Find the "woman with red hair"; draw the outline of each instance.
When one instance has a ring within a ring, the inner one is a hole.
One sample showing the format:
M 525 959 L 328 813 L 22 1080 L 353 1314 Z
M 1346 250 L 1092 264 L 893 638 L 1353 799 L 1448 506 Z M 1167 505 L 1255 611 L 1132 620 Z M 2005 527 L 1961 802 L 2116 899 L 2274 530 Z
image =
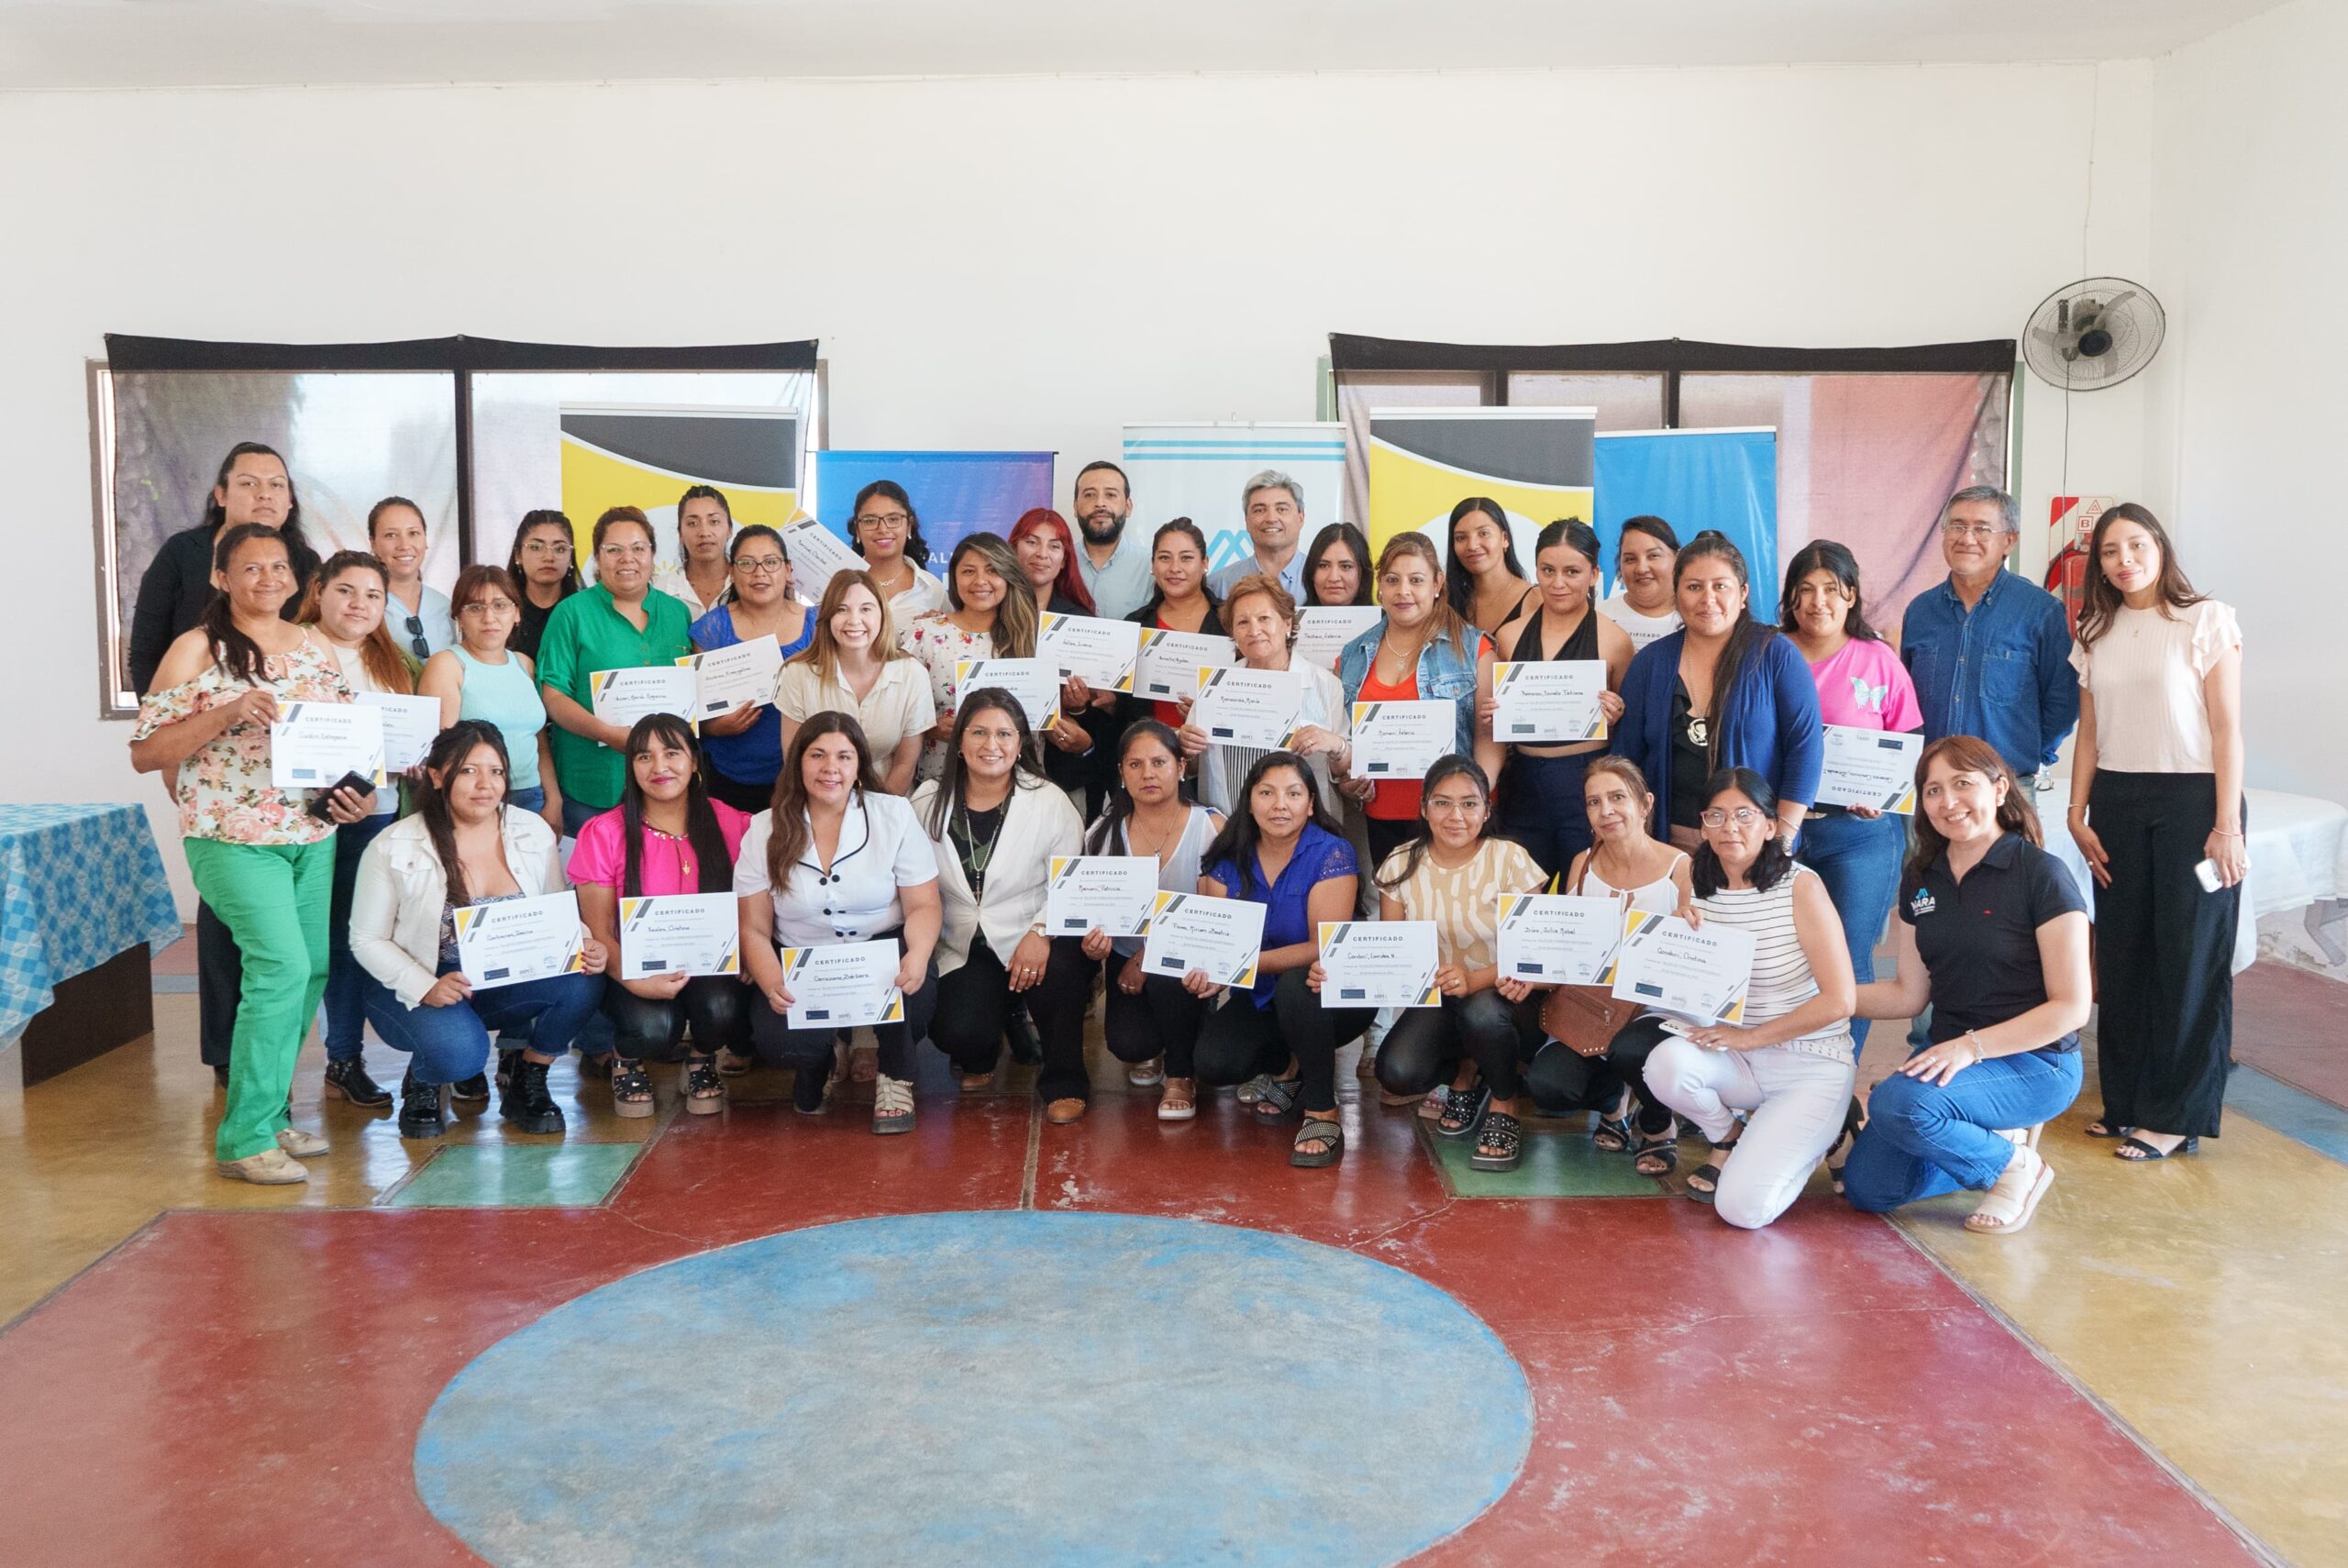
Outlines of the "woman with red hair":
M 1046 775 L 1067 792 L 1088 822 L 1095 815 L 1110 784 L 1106 770 L 1115 743 L 1113 707 L 1095 704 L 1094 695 L 1080 679 L 1071 678 L 1063 685 L 1062 715 L 1044 734 Z M 1096 616 L 1096 606 L 1078 569 L 1074 536 L 1066 519 L 1054 509 L 1040 507 L 1024 512 L 1009 532 L 1009 544 L 1032 588 L 1040 612 L 1051 615 Z

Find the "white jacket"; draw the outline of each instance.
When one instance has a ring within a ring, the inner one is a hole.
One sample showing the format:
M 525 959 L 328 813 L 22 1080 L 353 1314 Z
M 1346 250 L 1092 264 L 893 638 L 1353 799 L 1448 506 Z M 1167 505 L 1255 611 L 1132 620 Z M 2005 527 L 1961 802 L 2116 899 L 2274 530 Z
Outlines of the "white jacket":
M 986 867 L 983 905 L 973 899 L 958 852 L 945 834 L 935 838 L 943 917 L 935 959 L 940 976 L 955 971 L 967 961 L 974 932 L 983 931 L 989 947 L 1006 965 L 1018 942 L 1044 914 L 1052 856 L 1080 855 L 1083 823 L 1064 790 L 1041 779 L 1023 778 L 1008 798 L 1000 834 Z M 925 825 L 940 784 L 933 780 L 918 786 L 911 799 Z
M 357 874 L 351 911 L 350 949 L 359 964 L 412 1010 L 438 977 L 441 914 L 447 900 L 447 878 L 422 816 L 410 816 L 384 830 L 363 852 Z M 525 895 L 566 890 L 555 834 L 538 815 L 510 806 L 501 809 L 505 862 Z

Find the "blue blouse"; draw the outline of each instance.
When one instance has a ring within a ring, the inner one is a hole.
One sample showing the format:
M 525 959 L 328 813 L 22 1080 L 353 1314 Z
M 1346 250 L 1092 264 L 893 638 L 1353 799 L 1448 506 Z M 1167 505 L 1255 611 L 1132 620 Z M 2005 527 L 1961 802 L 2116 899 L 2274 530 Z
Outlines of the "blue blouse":
M 748 785 L 771 785 L 781 767 L 780 713 L 770 701 L 759 709 L 757 717 L 748 728 L 734 735 L 702 735 L 703 747 L 713 767 L 729 779 Z M 738 645 L 742 640 L 734 626 L 729 604 L 720 603 L 691 624 L 689 636 L 695 650 L 709 652 Z M 797 639 L 780 645 L 781 656 L 786 659 L 810 644 L 815 612 L 807 610 Z
M 1267 890 L 1259 861 L 1249 867 L 1251 875 L 1244 883 L 1235 864 L 1226 858 L 1205 867 L 1203 875 L 1226 889 L 1231 897 L 1251 899 L 1267 906 L 1261 945 L 1266 950 L 1313 940 L 1316 934 L 1307 906 L 1312 889 L 1323 881 L 1341 876 L 1359 876 L 1358 863 L 1350 843 L 1308 822 L 1286 866 Z M 1259 973 L 1251 993 L 1255 1007 L 1269 1008 L 1278 977 Z

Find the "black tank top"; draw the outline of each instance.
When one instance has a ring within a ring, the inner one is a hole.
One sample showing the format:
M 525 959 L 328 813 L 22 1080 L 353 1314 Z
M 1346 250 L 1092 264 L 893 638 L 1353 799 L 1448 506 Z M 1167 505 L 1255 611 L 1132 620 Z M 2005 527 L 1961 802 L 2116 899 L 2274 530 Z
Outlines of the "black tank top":
M 1567 639 L 1553 657 L 1555 660 L 1589 660 L 1600 657 L 1595 605 L 1587 608 L 1581 624 Z M 1521 634 L 1510 657 L 1510 662 L 1536 662 L 1542 660 L 1543 612 L 1536 610 Z

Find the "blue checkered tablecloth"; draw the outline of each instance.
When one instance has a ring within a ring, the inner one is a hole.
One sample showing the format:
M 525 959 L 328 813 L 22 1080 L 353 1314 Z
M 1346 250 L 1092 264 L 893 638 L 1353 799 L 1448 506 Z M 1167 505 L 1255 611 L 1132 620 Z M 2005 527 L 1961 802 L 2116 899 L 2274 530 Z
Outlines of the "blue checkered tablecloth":
M 56 984 L 87 971 L 141 942 L 157 950 L 178 939 L 182 929 L 145 810 L 129 804 L 0 804 L 0 1043 L 18 1036 L 34 1015 L 52 1004 Z

